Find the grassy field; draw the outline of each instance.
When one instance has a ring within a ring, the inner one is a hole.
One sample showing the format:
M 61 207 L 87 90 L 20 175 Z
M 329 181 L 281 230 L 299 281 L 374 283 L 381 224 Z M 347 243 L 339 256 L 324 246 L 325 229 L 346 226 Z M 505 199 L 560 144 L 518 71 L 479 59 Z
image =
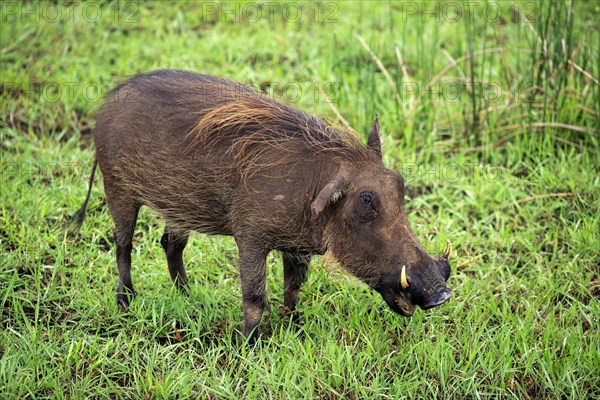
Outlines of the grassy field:
M 1 3 L 0 224 L 0 398 L 262 398 L 289 399 L 443 398 L 600 399 L 600 136 L 600 31 L 600 8 L 596 1 L 554 2 L 293 2 L 147 2 Z M 78 235 L 65 228 L 67 218 L 83 201 L 94 152 L 91 136 L 94 115 L 106 90 L 131 75 L 163 67 L 188 69 L 235 79 L 338 125 L 349 124 L 365 134 L 377 111 L 383 128 L 386 165 L 402 172 L 408 185 L 409 220 L 418 238 L 431 254 L 440 254 L 447 239 L 455 249 L 449 286 L 455 295 L 443 306 L 404 318 L 390 312 L 379 295 L 324 260 L 316 259 L 301 293 L 299 325 L 281 312 L 283 285 L 281 262 L 276 254 L 269 255 L 269 309 L 263 318 L 261 341 L 253 348 L 236 344 L 242 318 L 236 246 L 231 238 L 194 235 L 184 254 L 191 283 L 190 296 L 182 296 L 172 287 L 159 241 L 164 223 L 144 208 L 137 225 L 133 254 L 133 276 L 138 294 L 128 313 L 119 313 L 115 299 L 117 278 L 112 229 L 99 175 L 96 179 L 86 221 Z

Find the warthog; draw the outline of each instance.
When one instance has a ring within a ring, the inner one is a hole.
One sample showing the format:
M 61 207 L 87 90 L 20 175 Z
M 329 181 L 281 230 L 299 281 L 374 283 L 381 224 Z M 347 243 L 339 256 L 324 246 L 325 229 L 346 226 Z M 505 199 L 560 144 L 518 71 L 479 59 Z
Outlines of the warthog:
M 433 258 L 424 251 L 409 225 L 404 208 L 404 181 L 399 173 L 388 169 L 383 165 L 379 123 L 376 117 L 365 148 L 348 129 L 337 129 L 288 105 L 284 105 L 257 93 L 249 87 L 216 77 L 177 70 L 161 70 L 135 76 L 111 91 L 98 115 L 95 131 L 96 159 L 86 200 L 76 217 L 82 223 L 97 162 L 102 170 L 107 203 L 115 225 L 116 256 L 119 274 L 117 298 L 119 304 L 126 308 L 134 291 L 130 272 L 133 235 L 139 208 L 146 204 L 164 219 L 166 227 L 161 240 L 172 279 L 183 290 L 188 282 L 182 257 L 190 231 L 233 236 L 238 248 L 244 319 L 243 334 L 253 340 L 266 304 L 266 257 L 271 250 L 279 250 L 282 254 L 284 273 L 284 306 L 292 313 L 296 308 L 300 286 L 305 280 L 311 256 L 328 252 L 348 271 L 379 292 L 392 311 L 411 317 L 417 305 L 426 310 L 444 303 L 451 295 L 445 283 L 450 274 L 449 249 L 440 258 Z

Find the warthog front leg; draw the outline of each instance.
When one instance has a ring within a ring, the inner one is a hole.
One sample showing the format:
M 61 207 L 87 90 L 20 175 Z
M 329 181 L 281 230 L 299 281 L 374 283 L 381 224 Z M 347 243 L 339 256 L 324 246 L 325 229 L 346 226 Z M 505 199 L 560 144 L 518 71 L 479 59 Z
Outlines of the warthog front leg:
M 165 252 L 167 260 L 170 275 L 173 281 L 183 293 L 186 291 L 188 280 L 185 269 L 182 255 L 189 237 L 189 232 L 176 232 L 168 227 L 165 227 L 165 231 L 161 239 L 161 244 Z
M 268 251 L 264 246 L 242 239 L 236 237 L 236 241 L 239 251 L 240 273 L 243 303 L 244 320 L 243 321 L 243 332 L 244 337 L 248 338 L 249 343 L 254 343 L 258 337 L 257 326 L 259 325 L 264 309 L 267 305 L 266 286 L 266 258 Z
M 296 309 L 299 291 L 302 284 L 306 279 L 308 266 L 310 262 L 310 256 L 302 253 L 283 252 L 282 256 L 284 271 L 284 307 L 287 312 L 293 313 Z

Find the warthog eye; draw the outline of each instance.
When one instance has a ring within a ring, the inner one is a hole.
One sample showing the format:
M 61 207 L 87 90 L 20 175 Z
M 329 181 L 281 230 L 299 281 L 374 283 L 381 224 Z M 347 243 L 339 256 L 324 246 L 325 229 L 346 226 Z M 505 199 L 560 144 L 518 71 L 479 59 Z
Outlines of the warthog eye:
M 365 223 L 372 221 L 378 216 L 377 210 L 378 200 L 375 194 L 368 190 L 364 190 L 360 192 L 357 201 L 355 211 L 357 215 L 360 222 Z
M 360 193 L 360 199 L 363 203 L 367 204 L 371 204 L 372 202 L 372 196 L 371 192 L 368 191 L 364 191 Z

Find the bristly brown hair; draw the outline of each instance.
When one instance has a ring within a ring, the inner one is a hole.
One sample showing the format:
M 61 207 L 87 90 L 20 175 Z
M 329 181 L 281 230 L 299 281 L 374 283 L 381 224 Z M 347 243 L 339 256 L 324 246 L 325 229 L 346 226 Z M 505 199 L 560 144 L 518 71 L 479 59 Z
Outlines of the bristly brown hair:
M 207 112 L 202 116 L 189 134 L 190 144 L 189 150 L 194 151 L 198 149 L 226 146 L 228 154 L 234 161 L 243 178 L 258 169 L 300 160 L 298 156 L 305 158 L 327 152 L 330 156 L 351 161 L 368 157 L 368 150 L 360 142 L 356 132 L 343 128 L 335 128 L 319 119 L 306 114 L 295 108 L 277 102 L 257 93 L 238 93 L 235 100 L 217 106 Z

